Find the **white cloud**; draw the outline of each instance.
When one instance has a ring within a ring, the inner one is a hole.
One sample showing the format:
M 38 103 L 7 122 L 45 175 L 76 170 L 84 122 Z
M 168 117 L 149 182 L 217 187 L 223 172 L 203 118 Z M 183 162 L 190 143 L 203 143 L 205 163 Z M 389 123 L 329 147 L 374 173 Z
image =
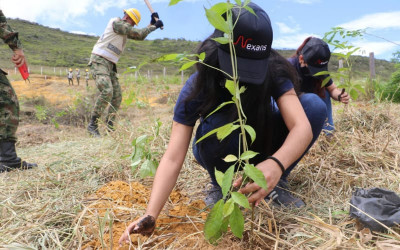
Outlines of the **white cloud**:
M 390 54 L 395 51 L 398 46 L 392 43 L 386 42 L 375 42 L 361 41 L 357 41 L 359 42 L 354 42 L 355 47 L 360 47 L 360 50 L 355 54 L 359 55 L 368 56 L 370 52 L 374 52 L 374 55 L 378 57 L 385 55 Z
M 400 28 L 400 11 L 396 11 L 394 12 L 385 12 L 377 13 L 366 15 L 356 20 L 338 25 L 338 26 L 351 30 L 370 28 L 375 29 L 396 28 Z
M 279 38 L 273 40 L 273 44 L 272 45 L 273 48 L 282 49 L 297 49 L 307 37 L 311 36 L 318 37 L 317 35 L 308 33 L 301 33 L 297 34 L 284 36 L 280 36 Z
M 297 24 L 298 25 L 293 25 L 293 27 L 290 27 L 286 24 L 282 22 L 276 22 L 276 25 L 278 25 L 279 30 L 282 34 L 286 34 L 295 33 L 299 31 L 300 29 L 299 25 Z
M 17 5 L 14 1 L 6 0 L 0 0 L 0 5 L 6 17 L 23 19 L 35 22 L 38 20 L 46 20 L 50 23 L 58 24 L 70 22 L 77 18 L 84 18 L 88 12 L 95 12 L 103 15 L 109 9 L 114 7 L 119 8 L 130 6 L 137 3 L 143 3 L 142 1 L 136 0 L 104 0 L 100 1 L 94 0 L 34 0 L 19 0 Z M 165 2 L 169 0 L 161 0 Z

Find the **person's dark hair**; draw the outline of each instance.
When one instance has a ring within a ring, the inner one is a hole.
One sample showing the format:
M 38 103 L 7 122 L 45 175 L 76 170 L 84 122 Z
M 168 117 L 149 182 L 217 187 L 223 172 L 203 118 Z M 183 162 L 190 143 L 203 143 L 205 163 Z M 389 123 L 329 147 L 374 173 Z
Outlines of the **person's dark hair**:
M 266 70 L 268 71 L 264 84 L 259 85 L 239 83 L 246 86 L 246 90 L 241 97 L 243 110 L 247 117 L 247 124 L 252 126 L 256 131 L 257 135 L 256 140 L 251 146 L 251 149 L 264 154 L 272 154 L 270 142 L 273 129 L 270 122 L 271 116 L 271 96 L 273 88 L 277 87 L 287 79 L 291 80 L 295 86 L 296 93 L 297 91 L 297 79 L 296 71 L 288 61 L 272 48 L 269 58 L 268 66 Z M 224 86 L 226 78 L 222 72 L 202 64 L 198 63 L 197 68 L 198 73 L 195 79 L 194 88 L 192 94 L 187 97 L 186 102 L 196 99 L 201 93 L 204 98 L 198 111 L 203 118 L 217 107 L 221 101 L 221 96 L 230 96 L 229 92 Z M 205 52 L 206 56 L 203 62 L 213 67 L 219 68 L 218 61 L 217 43 L 212 38 L 216 36 L 215 31 L 211 36 L 201 43 L 197 50 L 197 53 Z M 237 113 L 235 105 L 226 105 L 223 110 L 230 109 L 226 112 L 233 115 L 225 122 L 228 123 L 237 119 Z
M 312 83 L 314 87 L 314 91 L 312 92 L 323 98 L 325 97 L 325 89 L 321 87 L 323 80 L 316 78 L 312 78 Z M 294 58 L 298 58 L 302 53 L 301 53 L 304 47 L 307 43 L 312 37 L 310 36 L 309 38 L 308 36 L 298 48 L 295 53 L 290 57 Z M 301 80 L 299 76 L 299 86 L 301 86 L 303 84 L 302 79 Z

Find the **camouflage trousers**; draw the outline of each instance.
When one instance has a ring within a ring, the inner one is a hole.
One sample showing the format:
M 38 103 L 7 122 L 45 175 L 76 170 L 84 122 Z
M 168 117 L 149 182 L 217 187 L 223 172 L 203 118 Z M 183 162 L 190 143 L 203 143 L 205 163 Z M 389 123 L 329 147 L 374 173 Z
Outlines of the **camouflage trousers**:
M 16 136 L 16 132 L 19 124 L 19 103 L 15 92 L 12 86 L 6 76 L 6 73 L 0 69 L 0 141 L 15 141 L 17 140 Z
M 113 63 L 101 57 L 92 55 L 92 59 L 95 58 L 96 60 L 91 60 L 91 73 L 94 79 L 95 79 L 95 83 L 100 93 L 95 103 L 92 113 L 92 117 L 95 116 L 100 117 L 109 105 L 107 120 L 114 120 L 117 112 L 121 104 L 122 98 L 122 94 L 120 85 L 118 81 L 116 69 L 116 65 Z

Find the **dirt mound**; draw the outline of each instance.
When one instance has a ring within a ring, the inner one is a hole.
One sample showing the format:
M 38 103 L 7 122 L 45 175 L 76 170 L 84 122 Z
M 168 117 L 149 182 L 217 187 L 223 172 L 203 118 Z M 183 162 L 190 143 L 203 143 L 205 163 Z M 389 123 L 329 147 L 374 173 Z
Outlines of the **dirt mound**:
M 128 224 L 144 213 L 150 194 L 150 189 L 137 182 L 128 183 L 120 181 L 113 181 L 100 188 L 93 196 L 87 199 L 88 204 L 80 216 L 82 219 L 82 224 L 86 230 L 84 233 L 91 236 L 82 249 L 98 249 L 104 247 L 108 249 L 117 249 L 119 239 Z M 169 197 L 169 201 L 157 220 L 157 228 L 153 235 L 149 236 L 145 236 L 131 235 L 132 246 L 136 248 L 146 247 L 165 248 L 172 245 L 188 248 L 208 245 L 204 239 L 202 232 L 205 220 L 207 215 L 203 210 L 205 206 L 204 202 L 198 200 L 191 202 L 190 199 L 179 191 L 173 191 Z M 129 245 L 125 245 L 122 249 L 129 249 Z

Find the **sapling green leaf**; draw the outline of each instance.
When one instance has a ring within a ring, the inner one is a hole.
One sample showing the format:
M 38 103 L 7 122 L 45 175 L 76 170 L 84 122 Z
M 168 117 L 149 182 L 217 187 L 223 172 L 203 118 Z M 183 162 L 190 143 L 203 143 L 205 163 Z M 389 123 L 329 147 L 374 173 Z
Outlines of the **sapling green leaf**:
M 255 140 L 256 138 L 256 131 L 249 125 L 245 125 L 244 127 L 246 131 L 246 132 L 250 135 L 251 139 L 252 144 Z
M 241 160 L 247 160 L 253 158 L 258 154 L 259 154 L 259 153 L 249 150 L 244 152 L 243 152 L 240 157 Z
M 331 76 L 326 77 L 323 81 L 322 80 L 321 87 L 323 87 L 328 83 L 331 78 Z
M 223 183 L 224 173 L 220 171 L 215 168 L 215 174 L 216 180 L 219 186 L 222 187 L 223 185 Z
M 244 6 L 244 8 L 254 15 L 256 15 L 256 14 L 252 8 L 248 6 Z
M 235 91 L 236 93 L 235 87 L 235 83 L 231 80 L 226 80 L 225 84 L 225 88 L 227 88 L 231 95 L 234 96 L 235 96 Z
M 237 156 L 230 154 L 226 156 L 223 160 L 226 162 L 234 162 L 238 160 Z
M 264 175 L 261 170 L 260 170 L 257 168 L 252 164 L 245 164 L 244 170 L 247 176 L 248 176 L 259 186 L 265 190 L 268 191 L 266 180 Z
M 352 99 L 357 100 L 357 99 L 359 95 L 359 94 L 355 89 L 351 89 L 350 91 L 350 95 Z
M 233 176 L 234 176 L 235 165 L 232 165 L 224 174 L 222 182 L 222 187 L 221 185 L 223 197 L 227 197 L 226 196 L 230 190 L 230 189 L 232 185 Z
M 223 214 L 224 202 L 223 200 L 219 200 L 214 206 L 210 212 L 206 220 L 204 227 L 204 231 L 205 237 L 210 243 L 214 244 L 222 234 L 221 229 L 221 228 L 223 221 Z
M 205 7 L 206 15 L 206 16 L 210 24 L 215 28 L 225 33 L 230 33 L 229 25 L 228 24 L 221 15 L 218 15 L 218 13 L 210 9 L 206 9 Z
M 224 217 L 223 220 L 221 227 L 221 231 L 222 233 L 226 233 L 228 230 L 229 223 L 230 219 L 230 216 L 226 216 L 228 217 Z
M 171 0 L 169 4 L 169 6 L 171 6 L 175 5 L 180 2 L 184 0 Z
M 223 215 L 225 217 L 229 216 L 232 212 L 234 207 L 234 203 L 232 199 L 233 198 L 229 198 L 226 202 L 224 206 Z
M 179 70 L 179 71 L 183 71 L 191 67 L 197 63 L 197 61 L 190 61 L 182 65 L 180 69 Z
M 232 132 L 241 126 L 237 125 L 232 124 L 234 123 L 229 123 L 218 128 L 212 130 L 207 133 L 196 141 L 196 143 L 198 143 L 205 139 L 214 134 L 217 134 L 217 138 L 220 140 L 222 140 Z
M 209 9 L 215 12 L 215 13 L 221 16 L 228 11 L 232 9 L 234 5 L 232 3 L 222 2 L 214 5 Z
M 219 37 L 211 39 L 214 40 L 217 42 L 221 44 L 228 44 L 230 40 L 228 39 L 230 38 L 222 37 Z
M 232 192 L 231 195 L 234 202 L 239 205 L 245 208 L 250 208 L 250 206 L 246 196 L 245 195 L 238 192 Z
M 204 61 L 206 54 L 207 53 L 204 52 L 200 53 L 198 57 L 200 59 L 198 60 Z
M 147 142 L 147 140 L 148 136 L 146 135 L 141 135 L 143 136 L 139 136 L 135 141 L 136 145 L 139 145 L 140 146 Z
M 157 168 L 154 162 L 150 160 L 146 159 L 140 168 L 140 177 L 143 178 L 144 178 L 148 176 L 154 176 L 155 173 Z
M 175 53 L 176 54 L 170 54 L 164 55 L 158 58 L 157 61 L 161 62 L 164 61 L 173 61 L 177 59 L 178 57 L 179 56 L 183 54 L 179 54 Z
M 221 127 L 217 130 L 217 138 L 221 141 L 231 134 L 234 131 L 241 127 L 238 125 L 234 125 L 232 122 Z
M 242 213 L 238 205 L 236 203 L 234 206 L 233 212 L 231 213 L 229 222 L 231 229 L 232 233 L 237 237 L 241 239 L 243 235 L 244 227 L 244 218 Z
M 214 110 L 208 115 L 207 115 L 205 119 L 206 119 L 213 114 L 218 111 L 222 108 L 228 104 L 236 104 L 232 101 L 227 101 L 229 102 L 225 102 L 221 104 Z

